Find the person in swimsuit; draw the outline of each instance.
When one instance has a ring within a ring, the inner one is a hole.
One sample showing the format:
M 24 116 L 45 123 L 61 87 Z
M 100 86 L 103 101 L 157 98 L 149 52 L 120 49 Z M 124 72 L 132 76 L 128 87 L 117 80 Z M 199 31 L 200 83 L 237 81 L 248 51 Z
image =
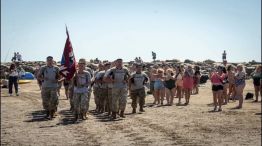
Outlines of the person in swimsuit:
M 161 105 L 163 105 L 163 103 L 165 91 L 164 82 L 163 84 L 164 76 L 164 70 L 160 68 L 160 69 L 157 70 L 157 74 L 154 74 L 156 78 L 155 77 L 154 90 L 157 104 L 159 104 L 160 102 L 160 98 L 161 96 Z
M 173 70 L 170 68 L 168 69 L 167 69 L 164 83 L 165 87 L 166 95 L 167 105 L 171 105 L 170 106 L 173 104 L 173 100 L 175 95 L 176 90 L 175 79 L 173 76 L 174 76 Z
M 229 99 L 230 99 L 234 100 L 235 98 L 235 82 L 234 75 L 235 75 L 234 71 L 234 67 L 232 65 L 228 65 L 227 68 L 228 85 L 229 90 L 228 93 L 227 97 L 229 101 Z M 230 98 L 231 97 L 233 98 Z
M 259 93 L 260 91 L 260 96 L 262 96 L 262 89 L 261 91 L 262 87 L 261 83 L 262 79 L 262 75 L 261 71 L 262 67 L 261 65 L 258 65 L 256 68 L 256 69 L 251 75 L 253 79 L 253 81 L 255 93 L 256 98 L 254 102 L 258 102 L 258 99 Z
M 200 76 L 200 67 L 198 66 L 196 66 L 194 67 L 195 71 L 193 78 L 194 82 L 193 83 L 193 92 L 192 90 L 193 94 L 198 94 L 199 93 L 199 89 L 198 86 L 199 88 Z
M 229 85 L 228 79 L 228 76 L 226 68 L 223 66 L 222 72 L 223 72 L 225 76 L 224 75 L 224 80 L 222 81 L 223 87 L 223 92 L 222 97 L 223 103 L 225 106 L 228 102 L 228 95 L 227 97 L 228 93 L 227 94 Z
M 180 66 L 179 65 L 176 69 L 176 73 L 175 77 L 176 83 L 175 81 L 176 85 L 177 94 L 178 100 L 179 98 L 178 104 L 181 104 L 182 93 L 183 83 L 183 78 L 182 80 L 183 73 Z
M 154 89 L 154 85 L 156 77 L 155 74 L 157 74 L 157 68 L 156 70 L 157 66 L 155 66 L 151 69 L 150 74 L 150 91 L 152 92 L 154 99 L 153 105 L 154 104 L 156 103 L 156 99 Z
M 223 67 L 222 66 L 218 66 L 217 69 L 217 71 L 213 71 L 211 74 L 211 76 L 212 90 L 213 94 L 214 110 L 212 111 L 216 111 L 217 109 L 217 105 L 218 103 L 219 107 L 218 111 L 222 111 L 222 100 L 223 88 L 223 84 L 222 82 L 224 78 L 224 75 L 222 69 L 223 71 Z
M 236 95 L 239 99 L 239 105 L 235 108 L 240 109 L 242 108 L 243 100 L 243 92 L 245 85 L 245 80 L 246 74 L 244 68 L 242 64 L 238 64 L 237 67 L 237 73 L 235 75 L 236 92 Z
M 188 105 L 189 103 L 189 101 L 192 89 L 193 89 L 193 70 L 191 65 L 187 66 L 187 67 L 183 76 L 183 86 L 185 93 L 185 98 L 186 100 L 185 105 Z

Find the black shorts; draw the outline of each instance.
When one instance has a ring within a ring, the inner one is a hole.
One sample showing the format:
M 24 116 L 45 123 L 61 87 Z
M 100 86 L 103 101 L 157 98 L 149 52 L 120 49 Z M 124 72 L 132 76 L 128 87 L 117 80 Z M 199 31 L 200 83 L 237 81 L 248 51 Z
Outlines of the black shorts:
M 223 85 L 212 85 L 212 91 L 216 91 L 223 90 Z
M 260 86 L 260 79 L 254 79 L 253 82 L 254 86 Z

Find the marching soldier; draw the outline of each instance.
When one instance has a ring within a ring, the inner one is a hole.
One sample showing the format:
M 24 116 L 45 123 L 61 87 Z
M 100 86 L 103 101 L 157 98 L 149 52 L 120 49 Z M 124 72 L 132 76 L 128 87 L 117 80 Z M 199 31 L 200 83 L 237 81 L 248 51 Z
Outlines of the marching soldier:
M 140 112 L 144 112 L 143 105 L 144 107 L 145 101 L 146 92 L 145 94 L 145 88 L 144 86 L 146 82 L 148 82 L 149 79 L 147 75 L 143 72 L 142 71 L 142 66 L 141 64 L 137 64 L 136 67 L 136 72 L 132 74 L 129 80 L 129 85 L 130 95 L 132 100 L 132 104 L 133 112 L 131 113 L 136 113 L 137 103 L 138 101 L 139 103 L 140 108 L 139 110 Z
M 60 78 L 59 72 L 59 68 L 52 63 L 54 63 L 53 58 L 52 56 L 48 56 L 47 59 L 47 65 L 40 68 L 40 70 L 38 74 L 38 79 L 42 80 L 43 81 L 42 85 L 42 89 L 41 92 L 43 108 L 46 110 L 46 118 L 50 118 L 50 119 L 54 118 L 55 111 L 57 110 L 58 102 L 57 90 L 58 86 L 58 82 Z
M 120 109 L 120 117 L 125 118 L 124 113 L 126 107 L 127 99 L 127 93 L 128 95 L 127 87 L 127 83 L 130 76 L 129 72 L 128 72 L 127 68 L 123 67 L 123 60 L 121 59 L 117 59 L 115 63 L 116 66 L 110 69 L 109 70 L 105 75 L 105 80 L 113 84 L 112 93 L 112 103 L 111 107 L 112 111 L 112 119 L 116 119 L 116 115 L 119 111 Z
M 74 88 L 74 108 L 75 120 L 76 122 L 79 116 L 82 120 L 86 120 L 87 117 L 86 116 L 89 106 L 89 98 L 88 93 L 91 83 L 91 76 L 89 72 L 87 71 L 85 71 L 85 67 L 86 63 L 85 59 L 80 59 L 78 63 L 78 70 L 73 78 Z

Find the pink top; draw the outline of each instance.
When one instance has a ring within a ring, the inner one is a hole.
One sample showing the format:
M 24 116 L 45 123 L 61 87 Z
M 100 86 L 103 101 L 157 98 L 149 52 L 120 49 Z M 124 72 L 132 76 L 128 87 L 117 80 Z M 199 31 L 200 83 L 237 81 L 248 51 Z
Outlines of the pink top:
M 212 73 L 211 78 L 211 83 L 214 84 L 218 85 L 218 84 L 222 85 L 222 81 L 224 80 L 225 76 L 225 75 L 223 72 L 221 76 L 217 73 Z

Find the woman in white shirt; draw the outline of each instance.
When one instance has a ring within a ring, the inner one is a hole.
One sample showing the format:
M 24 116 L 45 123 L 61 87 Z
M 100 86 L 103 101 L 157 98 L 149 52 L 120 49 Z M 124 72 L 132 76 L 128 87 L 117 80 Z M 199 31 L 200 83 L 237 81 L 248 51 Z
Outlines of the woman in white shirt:
M 9 69 L 9 95 L 12 96 L 13 90 L 13 86 L 14 84 L 16 95 L 17 96 L 19 96 L 18 91 L 18 74 L 15 64 L 11 64 L 10 68 Z

